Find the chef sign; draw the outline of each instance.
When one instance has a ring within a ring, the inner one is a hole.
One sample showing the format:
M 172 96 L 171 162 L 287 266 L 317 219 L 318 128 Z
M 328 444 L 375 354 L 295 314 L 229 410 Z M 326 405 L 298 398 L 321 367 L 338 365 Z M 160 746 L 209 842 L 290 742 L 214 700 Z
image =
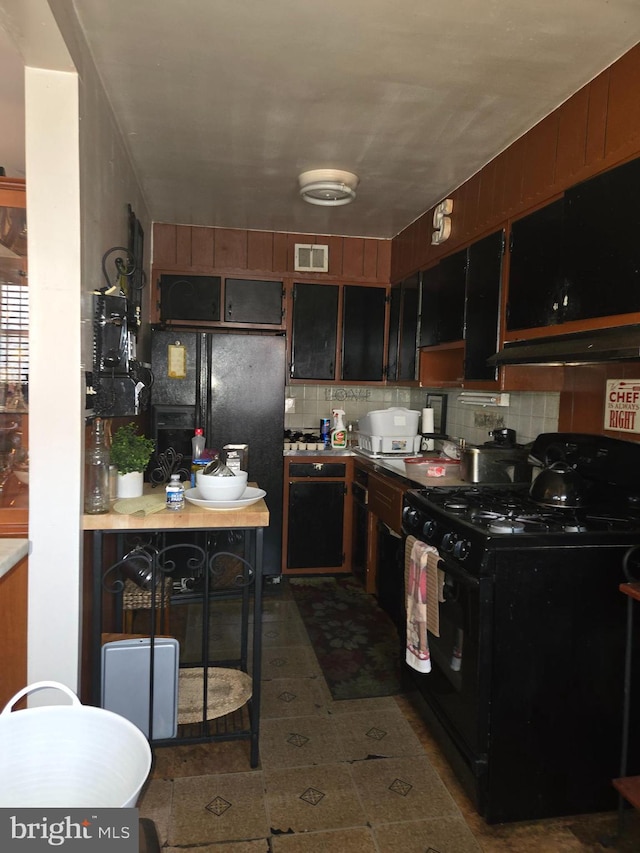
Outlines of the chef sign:
M 604 418 L 604 429 L 635 433 L 640 433 L 640 379 L 616 379 L 606 381 L 606 394 Z

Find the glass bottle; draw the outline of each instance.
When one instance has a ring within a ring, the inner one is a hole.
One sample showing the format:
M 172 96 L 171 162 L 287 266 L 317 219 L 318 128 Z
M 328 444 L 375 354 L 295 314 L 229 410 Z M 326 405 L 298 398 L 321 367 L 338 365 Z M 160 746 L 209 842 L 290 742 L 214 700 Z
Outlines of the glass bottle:
M 93 423 L 90 443 L 86 452 L 85 489 L 84 511 L 88 514 L 97 514 L 109 512 L 110 487 L 109 476 L 109 452 L 106 441 L 103 422 L 102 418 L 96 418 Z

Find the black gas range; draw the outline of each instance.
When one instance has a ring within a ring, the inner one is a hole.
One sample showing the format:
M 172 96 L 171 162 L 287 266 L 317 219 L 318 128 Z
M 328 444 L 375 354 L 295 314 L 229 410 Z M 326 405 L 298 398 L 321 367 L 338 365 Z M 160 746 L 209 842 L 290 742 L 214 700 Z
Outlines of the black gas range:
M 425 716 L 481 814 L 490 822 L 530 819 L 616 808 L 616 796 L 610 782 L 619 772 L 621 744 L 626 602 L 618 587 L 627 579 L 623 567 L 624 556 L 640 546 L 640 445 L 599 436 L 572 434 L 544 434 L 533 443 L 532 458 L 543 463 L 563 457 L 588 485 L 588 500 L 576 507 L 541 506 L 529 496 L 529 486 L 479 485 L 439 487 L 409 491 L 404 498 L 403 533 L 437 548 L 443 581 L 439 615 L 439 636 L 428 633 L 432 670 L 427 674 L 411 673 L 425 701 Z M 640 743 L 631 743 L 630 772 L 640 773 Z

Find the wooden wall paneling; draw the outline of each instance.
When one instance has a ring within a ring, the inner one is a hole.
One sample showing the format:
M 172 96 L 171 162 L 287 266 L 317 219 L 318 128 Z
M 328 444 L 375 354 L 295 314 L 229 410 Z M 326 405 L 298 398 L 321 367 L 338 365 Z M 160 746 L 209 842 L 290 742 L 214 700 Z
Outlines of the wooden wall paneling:
M 204 270 L 214 269 L 215 265 L 214 242 L 214 229 L 210 227 L 205 227 L 195 226 L 191 228 L 191 244 L 192 266 Z
M 273 255 L 272 268 L 274 273 L 283 274 L 287 272 L 287 255 L 288 249 L 287 234 L 278 232 L 273 234 Z
M 176 264 L 183 268 L 192 268 L 192 230 L 191 226 L 176 225 Z
M 214 250 L 217 268 L 228 269 L 247 269 L 247 231 L 238 229 L 226 229 L 216 228 L 214 236 Z
M 364 273 L 364 250 L 365 240 L 361 238 L 355 238 L 345 237 L 343 247 L 343 267 L 342 274 L 345 279 L 363 278 Z
M 497 166 L 495 158 L 486 164 L 480 172 L 480 184 L 478 197 L 477 216 L 478 227 L 483 230 L 489 228 L 499 221 L 499 215 L 496 202 L 495 190 Z
M 547 196 L 553 191 L 558 131 L 558 115 L 556 110 L 543 119 L 524 136 L 524 155 L 522 173 L 522 191 L 521 200 L 525 206 Z
M 589 111 L 589 87 L 584 87 L 557 109 L 558 123 L 557 146 L 555 164 L 554 185 L 557 190 L 563 190 L 572 183 L 572 179 L 584 169 L 586 158 L 587 128 Z
M 153 226 L 153 263 L 162 266 L 172 266 L 176 264 L 176 226 L 171 224 L 155 223 Z
M 504 180 L 502 188 L 502 208 L 505 219 L 521 211 L 522 201 L 522 184 L 526 144 L 522 136 L 512 144 L 505 152 L 504 171 Z
M 468 242 L 472 236 L 480 230 L 478 223 L 478 215 L 479 197 L 481 186 L 481 179 L 479 171 L 469 179 L 466 183 L 465 201 L 459 214 L 462 224 L 459 236 L 458 244 Z M 451 218 L 455 217 L 456 212 L 455 205 Z
M 630 153 L 632 144 L 637 150 L 637 143 L 640 136 L 640 99 L 638 95 L 640 88 L 640 44 L 627 53 L 609 69 L 609 93 L 605 147 L 605 158 L 612 155 L 623 156 Z
M 587 133 L 585 147 L 585 166 L 588 170 L 593 171 L 601 167 L 605 152 L 605 144 L 609 89 L 609 68 L 592 81 L 588 86 L 589 96 L 589 101 L 587 125 Z
M 330 236 L 320 241 L 329 246 L 329 264 L 328 273 L 333 276 L 341 277 L 343 272 L 343 258 L 344 238 L 336 236 Z
M 377 262 L 376 277 L 378 281 L 383 281 L 389 283 L 391 279 L 391 250 L 392 244 L 391 240 L 376 240 L 377 256 Z
M 364 240 L 363 253 L 363 273 L 364 277 L 370 280 L 378 280 L 378 247 L 382 242 L 381 240 L 371 239 Z
M 270 272 L 274 271 L 274 236 L 273 232 L 258 231 L 248 231 L 247 236 L 247 263 L 248 269 Z
M 504 188 L 507 157 L 506 149 L 494 158 L 495 166 L 495 171 L 493 197 L 493 204 L 496 215 L 501 222 L 507 218 L 505 206 L 505 192 Z

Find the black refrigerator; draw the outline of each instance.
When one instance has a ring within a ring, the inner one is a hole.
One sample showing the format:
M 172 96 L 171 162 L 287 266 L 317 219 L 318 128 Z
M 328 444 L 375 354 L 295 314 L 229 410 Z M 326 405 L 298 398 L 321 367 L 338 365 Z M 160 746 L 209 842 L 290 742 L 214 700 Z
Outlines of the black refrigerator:
M 270 512 L 270 523 L 264 534 L 264 575 L 280 575 L 281 569 L 284 411 L 286 360 L 285 338 L 283 334 L 239 334 L 152 328 L 151 335 L 153 383 L 151 397 L 155 423 L 159 423 L 158 411 L 165 416 L 175 412 L 183 428 L 181 443 L 179 429 L 174 431 L 178 451 L 184 452 L 195 427 L 202 426 L 208 448 L 221 451 L 226 444 L 248 444 L 248 479 L 266 491 L 265 501 Z

